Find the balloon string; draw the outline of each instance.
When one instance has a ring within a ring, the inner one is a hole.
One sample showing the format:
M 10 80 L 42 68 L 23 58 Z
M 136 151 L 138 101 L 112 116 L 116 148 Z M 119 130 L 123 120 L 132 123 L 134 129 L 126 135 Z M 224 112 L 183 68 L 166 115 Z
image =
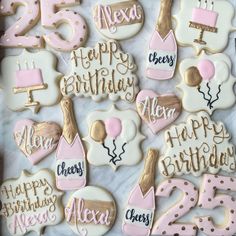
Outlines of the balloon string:
M 105 143 L 106 142 L 102 143 L 102 146 L 107 150 L 108 154 L 112 159 L 110 160 L 111 162 L 114 158 L 115 157 L 111 155 L 109 147 L 106 146 Z
M 208 106 L 209 106 L 209 104 L 211 109 L 211 104 L 212 96 L 210 93 L 211 89 L 209 85 L 209 81 L 207 84 L 208 91 L 207 95 L 208 94 L 210 98 L 207 105 Z
M 117 155 L 115 152 L 117 148 L 115 143 L 115 139 L 113 139 L 113 144 L 114 148 L 112 153 L 114 154 L 114 159 L 115 157 L 116 159 Z
M 119 159 L 116 161 L 121 161 L 122 160 L 121 156 L 125 153 L 125 149 L 124 149 L 127 144 L 128 143 L 124 143 L 122 146 L 122 151 L 119 156 Z
M 218 88 L 218 93 L 216 95 L 216 99 L 211 102 L 210 104 L 210 108 L 213 108 L 213 104 L 217 101 L 219 100 L 219 95 L 221 92 L 221 85 L 219 85 Z
M 207 107 L 210 103 L 210 101 L 206 96 L 206 95 L 202 90 L 201 92 L 201 88 L 199 85 L 198 90 L 198 92 L 202 94 L 205 101 L 206 100 L 208 102 Z

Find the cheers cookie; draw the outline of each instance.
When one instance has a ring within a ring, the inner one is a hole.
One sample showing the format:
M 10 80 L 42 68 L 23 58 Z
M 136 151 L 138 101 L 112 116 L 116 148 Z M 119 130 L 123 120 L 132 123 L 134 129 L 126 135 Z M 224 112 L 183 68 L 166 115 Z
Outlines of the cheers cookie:
M 181 83 L 177 87 L 182 90 L 183 94 L 182 102 L 183 104 L 183 108 L 189 112 L 194 112 L 204 110 L 211 114 L 214 110 L 219 109 L 225 109 L 231 107 L 235 102 L 235 95 L 233 89 L 236 79 L 231 73 L 232 64 L 228 56 L 221 54 L 207 55 L 203 52 L 200 56 L 196 58 L 186 59 L 180 63 L 180 71 L 182 78 Z
M 31 174 L 24 170 L 21 175 L 18 179 L 11 179 L 5 180 L 1 186 L 1 192 L 0 197 L 2 205 L 1 212 L 0 210 L 1 215 L 5 217 L 7 222 L 6 223 L 10 233 L 13 235 L 23 235 L 29 233 L 30 231 L 34 231 L 41 235 L 42 229 L 46 226 L 55 225 L 59 223 L 63 220 L 63 214 L 61 201 L 61 197 L 62 193 L 57 191 L 55 187 L 54 177 L 51 171 L 46 169 L 44 169 L 35 174 Z
M 155 191 L 154 193 L 155 178 L 156 164 L 158 153 L 154 150 L 150 149 L 145 160 L 145 166 L 139 182 L 135 187 L 132 192 L 130 196 L 128 201 L 128 205 L 125 211 L 125 214 L 123 222 L 122 230 L 125 235 L 134 236 L 132 235 L 146 236 L 150 235 L 151 230 L 154 217 L 155 203 Z
M 154 134 L 157 133 L 176 120 L 180 114 L 182 109 L 181 107 L 181 103 L 177 96 L 172 94 L 161 95 L 157 95 L 154 91 L 150 90 L 142 90 L 138 95 L 136 99 L 136 104 L 137 110 L 142 119 L 145 121 L 150 128 Z
M 60 126 L 53 122 L 44 122 L 38 123 L 31 120 L 24 119 L 26 120 L 21 120 L 16 123 L 14 130 L 14 138 L 17 145 L 24 154 L 33 165 L 36 164 L 45 157 L 55 150 L 59 141 L 60 136 L 62 131 Z
M 165 150 L 165 154 L 160 158 L 159 165 L 160 173 L 166 177 L 170 177 L 174 175 L 178 175 L 191 174 L 195 176 L 199 176 L 204 172 L 209 172 L 215 175 L 220 169 L 230 173 L 235 171 L 236 167 L 235 158 L 235 147 L 230 142 L 231 138 L 223 123 L 219 122 L 217 123 L 211 120 L 209 116 L 206 112 L 201 112 L 194 115 L 190 115 L 186 122 L 172 127 L 165 132 L 165 140 L 167 147 Z
M 138 90 L 138 79 L 134 73 L 136 69 L 132 56 L 121 51 L 117 42 L 113 41 L 109 41 L 107 42 L 97 43 L 95 48 L 80 48 L 71 54 L 72 69 L 70 73 L 62 78 L 60 83 L 61 91 L 64 96 L 70 96 L 74 95 L 78 96 L 91 97 L 94 101 L 99 101 L 107 97 L 113 101 L 120 99 L 127 101 L 131 103 L 134 102 Z
M 96 111 L 92 113 L 88 116 L 87 120 L 89 131 L 89 135 L 84 139 L 88 144 L 88 152 L 87 157 L 89 162 L 94 165 L 98 166 L 103 165 L 109 165 L 115 170 L 122 165 L 134 165 L 138 163 L 141 159 L 142 155 L 140 148 L 140 144 L 145 138 L 139 130 L 141 123 L 140 119 L 138 115 L 135 111 L 131 110 L 127 110 L 121 111 L 112 106 L 110 110 L 106 111 Z
M 56 66 L 56 57 L 51 53 L 47 51 L 41 51 L 36 53 L 32 53 L 24 50 L 22 54 L 18 56 L 12 56 L 6 57 L 2 60 L 1 65 L 1 77 L 3 85 L 7 105 L 11 110 L 16 111 L 21 111 L 26 109 L 30 109 L 35 112 L 38 112 L 41 106 L 50 106 L 56 104 L 59 100 L 60 96 L 60 91 L 57 84 L 59 77 L 62 75 L 54 69 Z
M 147 61 L 146 77 L 157 80 L 164 80 L 172 78 L 174 75 L 176 66 L 177 58 L 177 45 L 174 33 L 172 29 L 172 21 L 171 16 L 172 0 L 161 0 L 160 12 L 156 28 L 153 34 L 149 44 L 149 49 Z
M 208 50 L 215 53 L 223 51 L 226 46 L 228 42 L 228 38 L 229 34 L 233 29 L 232 22 L 235 13 L 233 5 L 229 1 L 223 0 L 188 0 L 190 1 L 181 0 L 181 8 L 178 14 L 175 16 L 177 20 L 176 37 L 179 43 L 188 46 L 193 46 L 196 50 L 198 54 L 204 49 Z
M 75 192 L 71 197 L 65 209 L 65 217 L 67 222 L 75 234 L 79 235 L 88 236 L 101 236 L 110 230 L 114 223 L 116 216 L 116 206 L 112 196 L 106 191 L 98 187 L 88 186 Z
M 112 39 L 120 40 L 129 38 L 135 35 L 139 32 L 143 25 L 144 19 L 144 13 L 141 4 L 136 0 L 100 0 L 98 4 L 93 8 L 93 18 L 97 28 L 100 33 L 106 37 Z
M 86 185 L 86 177 L 87 173 L 86 166 L 85 153 L 84 148 L 79 135 L 74 114 L 73 108 L 73 104 L 71 98 L 66 97 L 61 100 L 61 108 L 63 112 L 64 120 L 63 132 L 58 145 L 56 157 L 56 184 L 58 189 L 63 190 L 78 190 Z

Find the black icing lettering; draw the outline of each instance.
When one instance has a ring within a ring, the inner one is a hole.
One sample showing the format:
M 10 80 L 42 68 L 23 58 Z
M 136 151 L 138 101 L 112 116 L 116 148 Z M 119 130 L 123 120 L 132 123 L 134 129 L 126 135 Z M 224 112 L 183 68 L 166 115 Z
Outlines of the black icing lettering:
M 173 67 L 175 63 L 176 57 L 177 56 L 168 55 L 168 54 L 164 56 L 158 56 L 158 53 L 156 52 L 152 52 L 154 53 L 150 53 L 149 56 L 149 61 L 150 63 L 154 63 L 155 65 L 160 64 L 169 64 L 170 67 Z
M 153 214 L 144 214 L 146 213 L 141 214 L 137 214 L 135 210 L 136 209 L 128 209 L 126 212 L 125 216 L 126 220 L 128 220 L 132 222 L 133 223 L 137 222 L 142 223 L 146 226 L 149 226 L 151 221 L 152 215 Z
M 84 170 L 84 169 L 81 162 L 78 162 L 78 163 L 71 166 L 66 166 L 66 164 L 67 163 L 63 162 L 57 166 L 57 174 L 58 176 L 62 176 L 66 177 L 70 175 L 75 175 L 75 174 L 79 176 L 79 177 L 83 176 Z

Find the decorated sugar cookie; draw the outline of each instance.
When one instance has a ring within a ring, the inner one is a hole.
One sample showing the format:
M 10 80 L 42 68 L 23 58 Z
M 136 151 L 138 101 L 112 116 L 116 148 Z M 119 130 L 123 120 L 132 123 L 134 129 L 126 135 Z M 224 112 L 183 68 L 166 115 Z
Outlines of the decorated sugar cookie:
M 193 46 L 199 55 L 201 50 L 205 49 L 215 53 L 223 51 L 226 46 L 228 42 L 228 38 L 229 34 L 233 29 L 232 22 L 235 13 L 233 5 L 229 1 L 225 0 L 181 0 L 181 8 L 179 12 L 176 16 L 177 21 L 176 36 L 178 42 L 184 45 L 189 46 Z
M 25 119 L 26 120 L 21 120 L 16 123 L 14 130 L 14 138 L 16 143 L 19 148 L 24 154 L 32 164 L 37 164 L 41 160 L 54 151 L 57 146 L 62 131 L 60 126 L 53 122 L 44 122 L 38 123 L 31 120 Z
M 97 102 L 107 97 L 113 101 L 121 99 L 131 103 L 134 102 L 138 89 L 138 79 L 134 73 L 136 69 L 132 56 L 121 51 L 117 42 L 113 41 L 109 41 L 107 42 L 101 42 L 96 44 L 95 48 L 80 48 L 71 53 L 71 58 L 72 68 L 70 73 L 62 78 L 60 83 L 61 93 L 65 96 L 77 96 L 90 97 Z
M 113 39 L 120 40 L 129 38 L 135 35 L 139 32 L 143 25 L 144 19 L 144 13 L 141 5 L 138 1 L 120 0 L 100 0 L 93 9 L 93 18 L 96 25 L 98 31 L 104 36 L 108 38 Z
M 173 206 L 168 209 L 163 215 L 159 216 L 154 224 L 152 231 L 152 235 L 171 235 L 192 236 L 196 236 L 197 230 L 197 226 L 194 224 L 189 222 L 185 223 L 182 221 L 182 217 L 183 217 L 187 214 L 194 208 L 197 203 L 198 199 L 198 189 L 190 182 L 186 180 L 182 179 L 178 179 L 172 178 L 173 179 L 166 180 L 160 184 L 157 188 L 156 192 L 156 196 L 158 200 L 162 197 L 169 198 L 176 190 L 181 191 L 182 195 L 181 199 Z
M 134 236 L 137 235 L 142 236 L 146 236 L 150 235 L 151 230 L 154 217 L 155 203 L 155 194 L 154 190 L 155 180 L 155 176 L 157 156 L 157 151 L 150 149 L 145 160 L 145 166 L 139 182 L 135 187 L 132 192 L 128 200 L 128 205 L 125 211 L 122 229 L 122 232 L 126 235 Z
M 1 212 L 0 210 L 1 215 L 5 217 L 7 226 L 11 235 L 24 235 L 32 231 L 34 231 L 41 234 L 44 227 L 60 223 L 63 219 L 63 214 L 61 200 L 62 193 L 55 188 L 54 176 L 51 171 L 47 169 L 44 169 L 35 174 L 31 174 L 24 170 L 18 179 L 11 179 L 5 180 L 1 186 L 1 191 L 0 198 L 2 205 Z
M 63 190 L 78 190 L 86 185 L 86 172 L 87 174 L 86 166 L 85 153 L 84 148 L 79 135 L 74 114 L 73 108 L 73 104 L 71 98 L 66 97 L 61 100 L 61 108 L 63 112 L 64 120 L 63 132 L 58 145 L 56 157 L 57 161 L 56 162 L 56 184 L 58 189 Z
M 57 84 L 58 80 L 61 74 L 55 70 L 56 64 L 56 60 L 55 56 L 51 53 L 47 51 L 41 51 L 36 53 L 32 53 L 24 50 L 22 54 L 18 56 L 9 56 L 4 58 L 1 63 L 1 80 L 3 84 L 3 87 L 6 98 L 5 100 L 9 108 L 14 111 L 21 111 L 26 109 L 30 109 L 35 112 L 39 111 L 40 107 L 45 106 L 50 106 L 56 104 L 59 100 L 60 96 L 60 91 Z
M 164 80 L 172 78 L 174 75 L 177 59 L 177 45 L 174 33 L 172 29 L 171 12 L 172 4 L 173 0 L 161 0 L 160 12 L 156 28 L 153 34 L 149 44 L 149 49 L 147 61 L 146 77 L 157 80 Z
M 181 112 L 181 103 L 177 96 L 173 94 L 159 95 L 154 92 L 155 91 L 149 90 L 142 90 L 138 95 L 136 99 L 136 104 L 137 110 L 142 119 L 145 121 L 150 128 L 154 134 L 159 132 L 159 131 L 163 129 L 176 120 Z
M 231 73 L 232 66 L 229 57 L 224 54 L 220 54 L 208 55 L 203 52 L 200 56 L 196 58 L 186 59 L 180 63 L 180 72 L 182 77 L 182 81 L 177 87 L 182 90 L 183 94 L 182 102 L 183 108 L 189 112 L 194 112 L 204 110 L 211 114 L 214 110 L 219 109 L 225 109 L 231 107 L 235 102 L 235 95 L 233 89 L 236 79 Z
M 140 148 L 140 144 L 145 138 L 139 130 L 141 123 L 140 119 L 138 115 L 135 111 L 131 110 L 123 110 L 125 111 L 118 110 L 114 105 L 107 111 L 96 111 L 92 113 L 88 116 L 87 120 L 89 131 L 89 135 L 84 139 L 88 144 L 88 152 L 87 157 L 89 162 L 94 165 L 98 166 L 105 165 L 109 165 L 115 170 L 122 165 L 128 165 L 128 166 L 137 164 L 141 160 L 142 154 Z
M 159 165 L 159 169 L 161 174 L 167 177 L 189 174 L 196 176 L 200 176 L 204 172 L 215 174 L 220 170 L 222 170 L 231 173 L 236 170 L 235 153 L 235 147 L 230 142 L 231 138 L 223 123 L 212 121 L 208 114 L 205 112 L 200 112 L 195 115 L 190 115 L 186 122 L 172 127 L 165 132 L 165 138 L 166 146 L 164 155 L 160 158 Z
M 224 217 L 221 224 L 217 226 L 214 222 L 214 217 L 206 216 L 202 216 L 196 217 L 195 221 L 200 231 L 207 235 L 211 236 L 220 235 L 235 235 L 236 231 L 236 199 L 229 194 L 236 191 L 236 185 L 235 187 L 236 178 L 225 176 L 205 174 L 203 177 L 203 182 L 201 186 L 201 190 L 198 205 L 202 209 L 208 209 L 212 210 L 217 207 L 222 207 L 224 210 Z M 224 189 L 224 194 L 218 193 Z
M 66 221 L 69 225 L 75 234 L 79 235 L 88 236 L 101 236 L 106 234 L 110 230 L 114 223 L 116 218 L 116 205 L 113 198 L 110 193 L 98 187 L 88 186 L 75 192 L 71 197 L 65 209 L 65 215 Z

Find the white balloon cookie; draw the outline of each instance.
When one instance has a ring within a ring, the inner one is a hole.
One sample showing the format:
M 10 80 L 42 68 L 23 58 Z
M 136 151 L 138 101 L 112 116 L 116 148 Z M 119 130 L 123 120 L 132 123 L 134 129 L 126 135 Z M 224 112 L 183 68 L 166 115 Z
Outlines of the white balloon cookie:
M 129 38 L 137 34 L 141 29 L 143 25 L 144 19 L 144 13 L 143 9 L 141 5 L 138 1 L 120 0 L 100 0 L 98 4 L 93 8 L 93 17 L 98 31 L 104 36 L 108 38 L 113 39 L 120 40 Z
M 121 99 L 131 103 L 134 102 L 138 89 L 138 80 L 135 74 L 136 66 L 131 55 L 123 52 L 121 50 L 118 43 L 114 41 L 109 41 L 105 42 L 101 42 L 96 44 L 95 48 L 80 48 L 72 52 L 71 56 L 72 68 L 70 73 L 62 78 L 60 83 L 61 93 L 65 96 L 74 96 L 72 95 L 90 97 L 95 101 L 99 101 L 107 97 L 113 101 Z
M 230 173 L 235 172 L 236 168 L 235 151 L 235 147 L 230 142 L 231 138 L 223 123 L 212 121 L 207 112 L 200 112 L 195 115 L 190 115 L 186 122 L 172 127 L 165 132 L 165 140 L 166 144 L 165 153 L 159 160 L 159 167 L 160 173 L 166 177 L 177 176 L 187 174 L 191 174 L 195 176 L 199 176 L 206 171 L 215 175 L 218 171 L 222 170 Z
M 65 217 L 67 222 L 73 231 L 75 233 L 80 236 L 101 236 L 110 230 L 114 223 L 116 216 L 116 205 L 113 198 L 110 193 L 98 187 L 88 186 L 75 192 L 71 197 L 65 209 Z
M 59 78 L 61 74 L 55 70 L 56 64 L 56 57 L 51 53 L 47 51 L 42 51 L 35 53 L 28 52 L 27 50 L 24 50 L 22 54 L 18 56 L 9 56 L 4 58 L 1 63 L 1 77 L 7 105 L 11 110 L 16 111 L 21 111 L 26 109 L 30 109 L 34 111 L 34 112 L 38 112 L 41 106 L 50 106 L 56 104 L 59 100 L 60 96 L 60 91 L 57 84 Z
M 230 2 L 225 0 L 181 0 L 181 8 L 178 14 L 175 16 L 177 20 L 176 37 L 179 43 L 187 46 L 189 45 L 194 47 L 198 54 L 201 50 L 205 49 L 215 53 L 223 51 L 226 46 L 228 42 L 228 37 L 229 33 L 233 30 L 232 22 L 235 13 L 234 8 Z
M 141 141 L 145 138 L 139 130 L 141 123 L 140 119 L 138 115 L 135 111 L 131 110 L 127 110 L 121 111 L 112 106 L 110 110 L 106 111 L 96 111 L 89 115 L 87 120 L 89 131 L 89 135 L 84 139 L 88 144 L 88 152 L 87 157 L 89 162 L 94 165 L 98 166 L 105 165 L 109 165 L 115 170 L 122 165 L 128 165 L 128 166 L 137 164 L 141 160 L 142 154 L 140 149 L 140 145 Z
M 61 200 L 62 193 L 55 188 L 55 182 L 53 173 L 49 169 L 44 169 L 35 174 L 31 174 L 24 170 L 18 179 L 11 179 L 5 180 L 1 186 L 1 191 L 0 198 L 2 206 L 0 214 L 6 218 L 9 231 L 12 235 L 23 235 L 29 233 L 31 230 L 41 234 L 42 229 L 46 226 L 55 225 L 59 223 L 63 220 L 63 214 Z
M 208 55 L 203 52 L 199 57 L 195 58 L 186 59 L 180 63 L 180 72 L 182 77 L 182 81 L 177 87 L 182 90 L 183 94 L 182 102 L 183 108 L 189 112 L 194 112 L 202 110 L 206 111 L 211 114 L 217 109 L 225 109 L 231 107 L 235 102 L 235 95 L 233 89 L 236 79 L 231 73 L 232 64 L 228 56 L 224 54 L 220 54 Z

